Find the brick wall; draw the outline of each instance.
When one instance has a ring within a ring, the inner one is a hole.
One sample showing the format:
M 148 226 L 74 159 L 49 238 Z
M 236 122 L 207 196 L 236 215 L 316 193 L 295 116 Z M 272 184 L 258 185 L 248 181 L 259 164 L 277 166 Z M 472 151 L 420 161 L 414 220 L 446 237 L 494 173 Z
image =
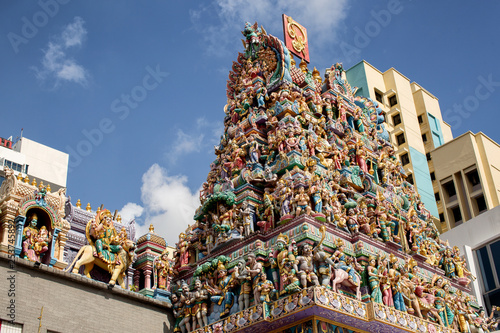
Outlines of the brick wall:
M 173 317 L 170 310 L 166 308 L 167 303 L 152 299 L 130 291 L 124 290 L 117 286 L 112 289 L 108 289 L 106 284 L 88 279 L 82 276 L 64 272 L 43 265 L 38 268 L 34 267 L 34 263 L 22 259 L 16 258 L 14 262 L 9 262 L 9 256 L 0 252 L 0 320 L 10 320 L 8 307 L 13 299 L 15 303 L 15 322 L 23 324 L 24 328 L 23 332 L 38 332 L 40 311 L 43 305 L 42 332 L 52 331 L 63 333 L 94 332 L 172 332 Z M 10 290 L 11 286 L 15 289 L 15 297 Z M 14 269 L 10 269 L 13 263 Z

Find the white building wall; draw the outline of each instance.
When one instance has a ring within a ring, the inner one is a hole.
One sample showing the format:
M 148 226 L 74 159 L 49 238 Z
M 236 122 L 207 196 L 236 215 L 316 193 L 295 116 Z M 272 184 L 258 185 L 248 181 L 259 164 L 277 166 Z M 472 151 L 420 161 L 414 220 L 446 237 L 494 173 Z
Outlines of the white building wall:
M 474 254 L 474 250 L 479 248 L 500 238 L 500 205 L 442 234 L 439 238 L 449 241 L 450 246 L 458 246 L 460 250 L 464 255 L 469 265 L 470 272 L 478 278 L 470 285 L 480 305 L 484 306 L 482 296 L 483 290 L 481 279 L 480 267 Z
M 29 164 L 28 174 L 33 177 L 44 180 L 59 186 L 60 187 L 66 187 L 69 155 L 57 150 L 36 142 L 26 138 L 21 138 L 13 147 L 14 150 L 18 151 L 26 156 L 26 164 Z

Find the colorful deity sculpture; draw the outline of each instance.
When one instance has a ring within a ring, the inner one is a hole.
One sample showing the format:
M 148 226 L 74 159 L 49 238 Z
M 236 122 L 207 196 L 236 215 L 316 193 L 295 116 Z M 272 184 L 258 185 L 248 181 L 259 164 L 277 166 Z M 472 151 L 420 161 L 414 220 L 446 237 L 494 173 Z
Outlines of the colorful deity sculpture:
M 40 262 L 41 258 L 48 250 L 48 245 L 50 241 L 50 234 L 45 226 L 40 227 L 39 229 L 37 228 L 38 222 L 38 216 L 34 213 L 31 217 L 28 225 L 23 229 L 22 238 L 22 250 L 21 257 L 28 260 L 36 262 Z
M 170 263 L 170 259 L 168 258 L 169 252 L 168 250 L 164 250 L 158 259 L 154 263 L 155 274 L 157 281 L 156 288 L 170 291 L 170 285 L 173 275 L 173 270 Z
M 136 245 L 134 241 L 119 236 L 114 227 L 110 211 L 106 209 L 102 209 L 97 212 L 95 217 L 88 222 L 86 226 L 86 237 L 89 244 L 82 246 L 71 264 L 67 266 L 66 270 L 72 270 L 72 273 L 78 274 L 80 266 L 84 265 L 84 275 L 91 279 L 90 270 L 96 265 L 108 272 L 111 276 L 108 284 L 112 287 L 117 283 L 123 288 L 125 288 L 125 283 L 126 271 L 132 263 L 135 257 L 135 251 Z

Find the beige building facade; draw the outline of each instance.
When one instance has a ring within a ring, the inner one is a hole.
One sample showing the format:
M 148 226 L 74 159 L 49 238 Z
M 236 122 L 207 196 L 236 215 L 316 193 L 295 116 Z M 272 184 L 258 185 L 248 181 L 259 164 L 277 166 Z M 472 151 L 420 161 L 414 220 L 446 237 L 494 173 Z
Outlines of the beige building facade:
M 430 152 L 435 148 L 453 139 L 450 125 L 443 121 L 438 99 L 418 84 L 413 82 L 394 68 L 382 72 L 367 62 L 363 60 L 346 71 L 347 78 L 351 85 L 358 88 L 356 95 L 367 97 L 378 102 L 379 106 L 385 113 L 387 128 L 390 134 L 390 139 L 394 146 L 402 165 L 408 176 L 407 180 L 415 186 L 425 206 L 436 219 L 439 215 L 434 193 L 436 193 L 435 169 Z
M 481 132 L 475 134 L 470 131 L 435 149 L 431 154 L 436 178 L 435 185 L 438 208 L 443 223 L 442 227 L 443 231 L 449 230 L 499 205 L 500 177 L 500 145 Z

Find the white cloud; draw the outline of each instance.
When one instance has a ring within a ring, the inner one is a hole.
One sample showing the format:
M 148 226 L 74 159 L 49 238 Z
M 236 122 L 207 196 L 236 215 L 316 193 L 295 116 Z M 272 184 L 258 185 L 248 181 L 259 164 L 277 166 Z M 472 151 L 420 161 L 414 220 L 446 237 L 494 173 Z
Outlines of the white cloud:
M 167 161 L 171 164 L 175 164 L 180 157 L 195 152 L 199 152 L 203 149 L 210 147 L 219 142 L 220 136 L 223 130 L 223 123 L 218 121 L 211 122 L 202 117 L 195 120 L 196 126 L 190 129 L 188 133 L 181 129 L 178 129 L 176 138 L 166 155 Z
M 89 75 L 87 70 L 83 66 L 79 64 L 72 58 L 68 56 L 67 51 L 76 46 L 81 46 L 87 32 L 84 27 L 84 21 L 79 17 L 75 17 L 73 23 L 68 24 L 64 29 L 60 36 L 54 36 L 52 41 L 48 43 L 47 48 L 43 51 L 44 55 L 42 59 L 42 69 L 34 68 L 37 78 L 43 81 L 49 80 L 54 81 L 54 85 L 57 86 L 65 81 L 77 83 L 83 86 L 87 85 Z
M 62 38 L 64 42 L 66 48 L 78 45 L 78 46 L 82 46 L 82 42 L 85 37 L 87 33 L 86 29 L 83 27 L 84 23 L 83 19 L 79 17 L 75 17 L 74 22 L 68 25 L 64 30 L 62 34 Z
M 309 40 L 314 39 L 314 44 L 310 43 L 310 48 L 326 46 L 328 47 L 337 40 L 337 31 L 346 16 L 348 8 L 348 0 L 342 0 L 333 1 L 327 0 L 294 1 L 280 0 L 256 0 L 252 1 L 240 0 L 215 0 L 211 6 L 204 6 L 190 12 L 191 20 L 195 28 L 203 34 L 207 52 L 217 55 L 226 54 L 228 45 L 232 42 L 232 37 L 226 38 L 220 38 L 220 36 L 243 36 L 238 32 L 243 30 L 245 21 L 252 23 L 256 21 L 270 33 L 274 32 L 277 37 L 282 38 L 282 13 L 286 14 L 307 28 Z M 215 16 L 217 22 L 203 22 Z
M 128 202 L 119 212 L 121 216 L 123 221 L 128 222 L 137 217 L 139 217 L 143 214 L 144 210 L 144 208 L 136 203 Z
M 199 190 L 193 193 L 187 185 L 187 177 L 181 175 L 169 176 L 166 169 L 154 163 L 142 177 L 141 198 L 143 206 L 132 203 L 125 205 L 121 212 L 125 211 L 131 214 L 137 214 L 144 215 L 144 224 L 137 225 L 137 230 L 136 237 L 139 238 L 142 234 L 146 233 L 150 224 L 154 224 L 155 232 L 166 239 L 169 245 L 174 246 L 178 239 L 178 235 L 186 229 L 188 225 L 194 223 L 193 217 L 196 209 L 200 206 L 199 195 Z

